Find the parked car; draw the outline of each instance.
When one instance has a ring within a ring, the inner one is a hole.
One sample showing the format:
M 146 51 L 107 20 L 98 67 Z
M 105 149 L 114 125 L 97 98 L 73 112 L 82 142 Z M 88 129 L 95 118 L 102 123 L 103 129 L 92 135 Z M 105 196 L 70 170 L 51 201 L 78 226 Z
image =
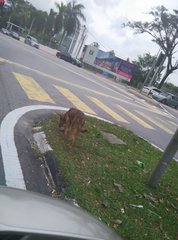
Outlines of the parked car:
M 39 44 L 37 39 L 29 35 L 26 36 L 28 37 L 26 37 L 24 42 L 29 45 L 38 49 L 39 49 Z
M 6 35 L 10 35 L 10 32 L 6 29 L 5 28 L 1 28 L 1 32 Z
M 83 65 L 81 61 L 77 59 L 74 60 L 76 60 L 76 64 L 78 67 L 82 67 Z
M 35 193 L 28 191 L 4 187 L 0 186 L 0 239 L 3 240 L 50 240 L 48 239 L 57 240 L 75 240 L 79 239 L 102 240 L 121 240 L 121 238 L 112 230 L 106 225 L 78 207 L 58 199 L 54 199 Z
M 20 37 L 18 33 L 14 31 L 11 31 L 10 34 L 11 37 L 17 40 L 20 40 Z
M 144 86 L 142 90 L 142 92 L 146 94 L 147 95 L 152 95 L 154 93 L 161 93 L 162 91 L 161 90 L 156 88 L 157 87 L 149 86 Z
M 68 53 L 57 52 L 56 55 L 57 57 L 73 64 L 79 67 L 82 67 L 82 64 L 78 59 L 74 58 Z
M 152 96 L 153 98 L 162 103 L 175 108 L 178 109 L 178 97 L 170 93 L 164 92 L 166 93 L 154 94 Z

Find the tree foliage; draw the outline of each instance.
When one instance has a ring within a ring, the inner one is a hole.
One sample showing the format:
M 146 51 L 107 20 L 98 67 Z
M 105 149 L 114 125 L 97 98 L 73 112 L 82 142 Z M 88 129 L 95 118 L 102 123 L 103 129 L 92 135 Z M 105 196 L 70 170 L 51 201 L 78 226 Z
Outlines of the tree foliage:
M 46 26 L 46 30 L 45 28 L 47 35 L 48 33 L 51 38 L 55 32 L 55 27 L 56 17 L 57 13 L 52 9 L 50 9 L 50 12 L 47 19 Z
M 151 15 L 153 20 L 149 22 L 147 22 L 135 21 L 124 24 L 124 26 L 128 26 L 133 29 L 136 34 L 141 34 L 146 33 L 150 35 L 155 43 L 159 45 L 162 50 L 165 54 L 167 58 L 167 64 L 165 74 L 164 74 L 158 87 L 161 88 L 168 76 L 172 73 L 177 69 L 178 69 L 178 59 L 174 59 L 174 55 L 176 51 L 176 48 L 178 44 L 178 10 L 173 10 L 173 13 L 169 13 L 167 9 L 163 6 L 159 6 L 151 10 L 148 15 Z
M 84 10 L 84 6 L 81 4 L 79 4 L 74 0 L 73 1 L 68 3 L 63 9 L 61 19 L 62 17 L 62 27 L 63 31 L 61 39 L 59 45 L 60 45 L 65 37 L 70 35 L 76 31 L 76 29 L 79 29 L 81 24 L 80 21 L 81 20 L 86 21 L 86 19 L 82 11 Z M 57 15 L 60 16 L 60 13 Z
M 64 20 L 64 29 L 68 35 L 72 34 L 75 30 L 79 28 L 81 24 L 80 25 L 80 20 L 86 21 L 86 19 L 83 13 L 82 12 L 84 8 L 85 7 L 81 4 L 76 4 L 78 3 L 74 0 L 73 1 L 68 3 L 66 7 L 66 12 Z
M 60 4 L 56 2 L 55 4 L 58 12 L 56 17 L 55 26 L 54 33 L 57 33 L 62 30 L 64 23 L 64 19 L 66 11 L 66 6 L 62 1 Z
M 153 56 L 149 53 L 147 53 L 142 56 L 138 56 L 138 59 L 131 62 L 136 65 L 136 68 L 135 73 L 130 83 L 133 87 L 140 88 L 142 85 L 144 81 L 147 74 L 151 68 L 152 65 L 156 58 L 156 56 Z
M 164 84 L 164 87 L 168 89 L 168 91 L 174 93 L 178 94 L 178 86 L 175 86 L 174 84 L 167 82 Z
M 74 0 L 65 4 L 63 2 L 59 3 L 55 3 L 57 12 L 52 9 L 50 10 L 49 14 L 44 11 L 36 9 L 32 4 L 27 1 L 23 0 L 12 0 L 12 7 L 1 16 L 0 27 L 6 27 L 8 20 L 21 27 L 27 32 L 32 24 L 32 28 L 31 33 L 40 39 L 42 43 L 49 43 L 52 37 L 57 33 L 63 30 L 65 36 L 74 33 L 76 29 L 80 26 L 80 20 L 85 21 L 85 17 L 83 13 L 84 6 L 81 4 L 79 4 Z

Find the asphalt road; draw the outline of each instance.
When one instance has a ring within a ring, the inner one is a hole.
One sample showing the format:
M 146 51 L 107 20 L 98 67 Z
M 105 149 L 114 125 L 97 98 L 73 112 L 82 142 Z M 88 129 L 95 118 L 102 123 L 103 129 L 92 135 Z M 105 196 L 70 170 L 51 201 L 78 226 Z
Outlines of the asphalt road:
M 44 105 L 64 107 L 66 108 L 75 107 L 79 108 L 85 112 L 107 119 L 131 130 L 135 133 L 161 149 L 165 149 L 177 127 L 178 123 L 178 113 L 176 110 L 160 105 L 156 102 L 143 97 L 128 87 L 97 76 L 92 73 L 56 58 L 55 51 L 42 46 L 39 50 L 26 45 L 22 41 L 18 41 L 7 36 L 0 34 L 0 39 L 1 43 L 0 48 L 0 123 L 8 113 L 23 106 L 38 105 Z M 4 171 L 2 161 L 0 161 L 0 183 L 5 185 Z M 17 148 L 24 148 L 22 141 L 17 144 Z M 16 135 L 24 133 L 18 133 L 16 128 Z M 25 169 L 25 164 L 23 163 L 23 169 Z M 178 158 L 178 154 L 175 156 Z

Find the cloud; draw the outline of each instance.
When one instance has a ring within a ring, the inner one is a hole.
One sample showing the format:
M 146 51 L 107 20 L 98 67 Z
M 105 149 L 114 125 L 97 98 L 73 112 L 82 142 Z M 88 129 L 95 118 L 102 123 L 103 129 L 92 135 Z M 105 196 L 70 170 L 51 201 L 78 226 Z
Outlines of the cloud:
M 91 43 L 93 41 L 97 41 L 101 45 L 103 49 L 108 50 L 115 49 L 115 51 L 125 58 L 129 57 L 128 56 L 136 58 L 138 54 L 139 55 L 143 54 L 149 51 L 156 54 L 158 47 L 153 43 L 148 35 L 134 35 L 131 29 L 127 28 L 122 28 L 122 24 L 130 20 L 144 20 L 144 21 L 149 19 L 147 14 L 152 7 L 159 5 L 165 5 L 168 9 L 178 7 L 178 4 L 176 0 L 169 0 L 169 2 L 166 0 L 120 0 L 78 0 L 78 2 L 82 3 L 85 7 L 84 13 L 87 20 L 86 25 L 89 31 L 87 43 Z M 48 9 L 52 7 L 54 8 L 54 1 L 61 2 L 60 0 L 28 0 L 31 2 L 37 7 L 42 7 Z
M 114 5 L 120 4 L 118 3 L 121 1 L 117 0 L 108 0 L 110 1 L 106 0 L 94 0 L 94 3 L 99 6 L 104 7 Z
M 125 36 L 126 38 L 126 28 L 123 27 L 123 23 L 129 22 L 127 21 L 129 20 L 125 17 L 123 16 L 119 16 L 121 17 L 118 17 L 112 20 L 114 21 L 111 22 L 110 29 L 114 32 L 119 36 Z
M 28 0 L 28 2 L 32 3 L 37 9 L 41 9 L 41 10 L 49 12 L 52 7 L 54 10 L 54 5 L 55 1 L 57 2 L 58 0 L 37 0 L 39 1 L 33 0 Z
M 132 60 L 137 59 L 137 55 L 142 55 L 148 52 L 156 56 L 159 48 L 156 44 L 151 41 L 152 40 L 150 36 L 146 34 L 140 35 L 135 35 L 131 29 L 127 28 L 122 28 L 121 25 L 129 20 L 131 21 L 135 20 L 148 21 L 151 19 L 147 13 L 154 7 L 159 5 L 163 5 L 171 11 L 173 9 L 178 9 L 178 0 L 172 0 L 131 0 L 78 0 L 78 2 L 83 4 L 85 7 L 84 13 L 87 20 L 86 25 L 88 29 L 88 35 L 87 42 L 88 44 L 96 40 L 100 45 L 102 49 L 108 51 L 113 49 L 117 53 L 118 57 L 125 59 L 129 57 Z M 49 13 L 50 8 L 54 8 L 54 1 L 61 2 L 60 0 L 27 0 L 34 4 L 34 6 L 38 7 L 44 10 L 45 8 Z M 65 2 L 70 0 L 62 0 Z M 175 74 L 172 75 L 175 77 Z

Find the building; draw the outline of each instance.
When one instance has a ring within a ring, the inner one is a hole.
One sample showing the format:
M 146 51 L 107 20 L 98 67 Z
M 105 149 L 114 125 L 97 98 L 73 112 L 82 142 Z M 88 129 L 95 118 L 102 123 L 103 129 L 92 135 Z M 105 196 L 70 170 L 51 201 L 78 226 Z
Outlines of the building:
M 93 43 L 91 44 L 86 46 L 83 50 L 82 59 L 83 57 L 83 62 L 96 68 L 100 70 L 102 74 L 107 75 L 111 75 L 117 78 L 117 79 L 129 81 L 132 79 L 135 69 L 135 65 L 127 61 L 115 56 L 114 51 L 105 52 L 99 49 L 99 45 L 95 44 L 97 43 Z

